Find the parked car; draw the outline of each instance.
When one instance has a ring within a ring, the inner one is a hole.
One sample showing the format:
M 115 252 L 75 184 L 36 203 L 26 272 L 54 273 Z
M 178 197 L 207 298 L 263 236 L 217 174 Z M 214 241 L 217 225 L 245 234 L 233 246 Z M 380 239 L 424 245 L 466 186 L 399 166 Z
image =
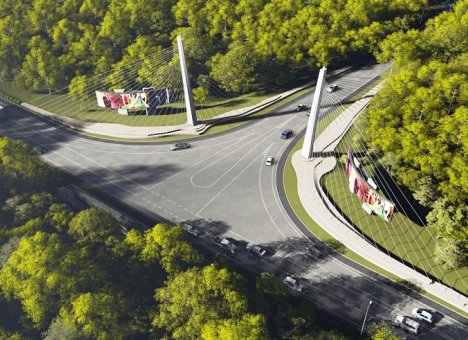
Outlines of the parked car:
M 171 146 L 171 150 L 173 151 L 178 150 L 186 149 L 190 147 L 190 144 L 188 143 L 183 142 L 181 143 L 177 143 Z
M 183 229 L 194 236 L 199 236 L 201 233 L 201 231 L 196 227 L 190 224 L 184 224 L 183 227 Z
M 325 90 L 329 93 L 336 92 L 334 91 L 338 90 L 339 86 L 337 84 L 333 84 L 331 85 Z
M 262 257 L 266 254 L 266 250 L 257 245 L 256 245 L 252 243 L 248 243 L 246 247 L 246 251 L 249 253 L 258 257 Z
M 215 237 L 214 242 L 216 245 L 234 254 L 237 247 L 232 241 L 226 238 L 223 238 Z
M 395 318 L 394 322 L 395 326 L 399 327 L 406 331 L 407 332 L 417 335 L 419 333 L 420 329 L 420 324 L 417 322 L 408 317 L 408 316 L 399 315 Z
M 429 323 L 433 323 L 434 317 L 434 315 L 428 311 L 420 308 L 414 308 L 412 311 L 412 315 L 417 318 L 428 322 Z
M 281 134 L 281 138 L 283 139 L 287 139 L 292 135 L 293 131 L 291 129 L 288 129 L 284 130 Z
M 304 288 L 302 283 L 301 283 L 299 279 L 290 276 L 286 276 L 283 281 L 284 285 L 290 289 L 300 292 L 302 292 L 303 288 Z
M 310 243 L 305 247 L 306 255 L 316 258 L 320 258 L 322 255 L 322 253 L 314 244 Z
M 307 109 L 307 106 L 304 104 L 300 104 L 296 106 L 295 111 L 297 112 L 302 111 Z
M 272 166 L 274 163 L 274 157 L 272 156 L 267 156 L 265 163 L 266 166 Z

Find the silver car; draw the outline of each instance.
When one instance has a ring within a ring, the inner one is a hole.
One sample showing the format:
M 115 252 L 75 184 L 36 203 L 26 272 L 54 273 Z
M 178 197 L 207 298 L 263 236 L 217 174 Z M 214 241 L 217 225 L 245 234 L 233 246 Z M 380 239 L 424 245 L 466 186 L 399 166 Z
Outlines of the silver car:
M 246 251 L 250 252 L 249 253 L 258 257 L 262 257 L 266 254 L 266 250 L 257 245 L 256 245 L 252 243 L 248 243 L 246 247 Z
M 302 292 L 303 288 L 304 288 L 302 283 L 301 283 L 299 279 L 290 276 L 286 276 L 283 281 L 283 282 L 285 285 L 287 287 L 293 290 L 300 292 Z
M 190 147 L 190 144 L 185 142 L 181 142 L 183 143 L 177 143 L 171 146 L 171 150 L 174 151 L 179 150 L 186 149 Z

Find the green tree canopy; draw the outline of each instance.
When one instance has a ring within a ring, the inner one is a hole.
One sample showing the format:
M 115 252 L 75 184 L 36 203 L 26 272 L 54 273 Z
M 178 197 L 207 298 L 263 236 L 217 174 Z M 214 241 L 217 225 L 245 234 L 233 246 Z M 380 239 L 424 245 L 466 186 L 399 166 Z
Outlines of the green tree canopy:
M 79 245 L 89 245 L 98 243 L 102 244 L 111 245 L 114 243 L 115 239 L 121 237 L 120 227 L 118 222 L 110 213 L 98 208 L 89 208 L 78 213 L 70 222 L 68 232 L 76 241 Z
M 156 296 L 159 306 L 152 323 L 160 332 L 174 338 L 199 339 L 205 326 L 209 328 L 206 333 L 216 335 L 224 329 L 227 330 L 237 322 L 245 334 L 267 334 L 260 330 L 250 331 L 244 330 L 250 326 L 262 326 L 262 320 L 252 316 L 247 316 L 247 299 L 243 294 L 239 276 L 225 269 L 219 269 L 212 265 L 201 269 L 195 268 L 176 274 L 169 278 L 164 287 L 156 290 Z M 219 325 L 214 330 L 209 327 L 214 325 Z
M 0 271 L 0 287 L 7 298 L 10 299 L 14 298 L 19 300 L 22 304 L 25 312 L 28 316 L 39 329 L 47 325 L 58 310 L 58 305 L 59 299 L 56 293 L 59 283 L 58 279 L 62 274 L 60 271 L 60 260 L 64 253 L 64 247 L 56 234 L 47 234 L 43 232 L 38 232 L 33 236 L 24 238 L 20 241 L 17 249 L 12 253 L 7 262 Z

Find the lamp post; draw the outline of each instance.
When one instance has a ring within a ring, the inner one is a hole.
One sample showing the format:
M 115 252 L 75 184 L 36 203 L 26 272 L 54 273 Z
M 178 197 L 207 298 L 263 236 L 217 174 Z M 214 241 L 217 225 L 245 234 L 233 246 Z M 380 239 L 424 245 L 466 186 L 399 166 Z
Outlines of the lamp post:
M 368 305 L 367 308 L 363 322 L 360 334 L 362 335 L 364 330 L 365 324 L 367 317 L 369 309 L 373 301 L 371 300 L 370 300 Z

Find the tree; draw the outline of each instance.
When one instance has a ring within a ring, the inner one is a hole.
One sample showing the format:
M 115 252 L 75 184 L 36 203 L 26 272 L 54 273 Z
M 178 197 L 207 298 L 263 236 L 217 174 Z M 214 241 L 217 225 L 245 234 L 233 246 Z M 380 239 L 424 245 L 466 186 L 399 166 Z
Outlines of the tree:
M 455 206 L 446 199 L 441 198 L 434 203 L 432 211 L 427 216 L 428 226 L 436 229 L 438 235 L 444 238 L 451 238 L 459 241 L 465 244 L 468 244 L 468 209 L 465 205 Z
M 221 84 L 224 89 L 229 92 L 242 93 L 251 90 L 256 79 L 255 70 L 257 63 L 252 49 L 249 44 L 233 43 L 229 48 L 228 52 L 224 55 L 220 53 L 211 58 L 208 64 L 211 69 L 210 76 Z
M 241 320 L 243 315 L 247 314 L 247 298 L 241 293 L 240 277 L 236 274 L 230 272 L 226 269 L 218 269 L 212 264 L 201 269 L 194 268 L 175 274 L 167 281 L 165 286 L 156 290 L 155 298 L 160 303 L 152 322 L 153 326 L 165 335 L 177 339 L 199 339 L 205 325 L 220 324 L 224 321 L 231 319 Z
M 450 239 L 439 239 L 436 244 L 434 252 L 434 259 L 437 264 L 441 264 L 445 270 L 452 270 L 457 269 L 463 266 L 467 265 L 468 249 L 458 240 L 448 238 Z
M 29 192 L 41 189 L 47 188 L 52 180 L 53 174 L 56 172 L 51 167 L 39 158 L 32 148 L 23 142 L 18 140 L 13 140 L 7 137 L 0 137 L 0 174 L 3 183 L 13 192 Z
M 52 93 L 52 89 L 55 89 L 61 85 L 64 85 L 64 73 L 58 58 L 55 54 L 50 43 L 41 36 L 37 35 L 32 38 L 30 42 L 31 47 L 21 67 L 21 71 L 15 76 L 15 81 L 19 84 L 27 88 L 39 89 L 44 86 L 49 89 L 49 94 Z
M 56 293 L 59 285 L 59 279 L 62 274 L 60 271 L 60 261 L 64 252 L 64 247 L 56 234 L 47 234 L 43 232 L 37 232 L 35 235 L 21 239 L 17 248 L 11 255 L 4 266 L 0 269 L 0 286 L 6 298 L 10 300 L 14 298 L 19 300 L 23 306 L 24 311 L 33 322 L 38 329 L 44 328 L 56 314 L 58 310 L 59 298 Z
M 69 225 L 68 234 L 74 238 L 79 245 L 105 244 L 109 246 L 113 244 L 115 240 L 121 236 L 118 221 L 109 213 L 101 209 L 92 207 L 94 208 L 89 208 L 80 212 L 70 221 Z
M 211 322 L 206 324 L 203 328 L 200 337 L 201 339 L 210 340 L 226 340 L 237 339 L 254 340 L 269 339 L 268 335 L 265 318 L 261 315 L 244 314 L 240 319 L 231 319 L 223 320 L 221 323 L 217 322 Z
M 197 87 L 192 90 L 194 100 L 197 102 L 202 103 L 206 102 L 208 98 L 209 93 L 207 89 L 203 87 Z
M 427 207 L 431 207 L 437 199 L 439 195 L 438 195 L 436 187 L 432 178 L 427 175 L 419 180 L 418 190 L 417 188 L 412 196 L 422 205 Z
M 166 271 L 171 274 L 178 271 L 182 268 L 196 264 L 200 262 L 201 258 L 200 254 L 195 250 L 187 240 L 185 232 L 180 226 L 173 227 L 162 224 L 157 224 L 151 229 L 145 232 L 144 238 L 145 242 L 144 246 L 141 250 L 141 256 L 144 261 L 150 263 L 154 261 L 158 261 Z
M 399 338 L 396 334 L 392 328 L 387 322 L 383 321 L 382 321 L 378 323 L 371 323 L 368 329 L 368 332 L 370 339 L 375 340 L 398 340 Z
M 66 326 L 71 329 L 77 329 L 86 336 L 98 339 L 124 339 L 128 332 L 127 325 L 123 322 L 124 310 L 125 312 L 124 299 L 111 293 L 103 292 L 97 293 L 85 293 L 78 296 L 71 301 L 71 306 L 61 308 L 60 315 L 63 319 Z
M 58 232 L 62 232 L 66 230 L 67 227 L 72 219 L 74 214 L 71 210 L 66 204 L 62 204 L 54 203 L 49 208 L 45 216 L 46 222 Z
M 75 328 L 67 325 L 62 317 L 58 316 L 59 317 L 54 318 L 46 331 L 42 333 L 43 340 L 56 340 L 60 339 L 75 340 L 79 340 L 84 338 L 84 335 Z

